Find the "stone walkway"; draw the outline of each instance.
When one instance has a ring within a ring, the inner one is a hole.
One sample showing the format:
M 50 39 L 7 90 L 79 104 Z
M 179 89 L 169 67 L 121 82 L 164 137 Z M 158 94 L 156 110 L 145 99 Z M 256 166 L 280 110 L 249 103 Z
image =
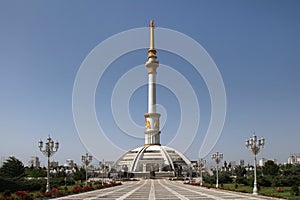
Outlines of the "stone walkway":
M 185 200 L 193 200 L 197 199 L 208 200 L 240 200 L 245 199 L 249 200 L 276 199 L 262 196 L 255 196 L 251 194 L 247 194 L 227 191 L 214 189 L 209 189 L 201 187 L 196 186 L 186 185 L 181 182 L 177 181 L 170 181 L 166 179 L 145 179 L 147 180 L 124 182 L 123 186 L 118 186 L 84 193 L 62 197 L 56 199 L 63 200 L 79 200 L 83 199 L 90 200 L 102 199 L 109 200 L 115 199 L 119 200 L 128 199 L 128 200 L 141 199 L 158 200 L 162 199 L 167 200 L 167 199 L 172 200 L 178 199 Z

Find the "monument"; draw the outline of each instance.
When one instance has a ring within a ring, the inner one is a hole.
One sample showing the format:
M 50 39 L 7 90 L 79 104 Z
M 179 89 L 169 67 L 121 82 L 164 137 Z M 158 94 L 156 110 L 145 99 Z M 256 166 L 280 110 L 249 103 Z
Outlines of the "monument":
M 118 159 L 115 164 L 118 169 L 126 169 L 128 172 L 137 173 L 159 172 L 158 173 L 168 172 L 174 175 L 178 170 L 185 166 L 191 164 L 190 160 L 186 157 L 180 152 L 170 147 L 160 145 L 160 114 L 156 112 L 156 81 L 157 69 L 159 65 L 156 54 L 156 50 L 154 47 L 154 22 L 152 19 L 150 22 L 150 47 L 148 51 L 148 58 L 146 62 L 146 66 L 148 74 L 148 113 L 144 114 L 145 120 L 145 145 L 134 149 L 127 152 Z

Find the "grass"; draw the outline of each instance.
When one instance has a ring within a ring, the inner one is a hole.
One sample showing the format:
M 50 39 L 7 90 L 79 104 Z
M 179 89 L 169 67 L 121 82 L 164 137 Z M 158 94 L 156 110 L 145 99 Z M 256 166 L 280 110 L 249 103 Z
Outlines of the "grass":
M 280 186 L 280 191 L 278 191 L 279 188 L 277 187 L 260 187 L 259 192 L 260 195 L 268 196 L 273 197 L 277 197 L 287 199 L 296 200 L 300 200 L 300 196 L 296 197 L 292 196 L 291 191 L 291 187 L 281 187 Z M 223 188 L 229 190 L 241 192 L 252 193 L 253 189 L 252 187 L 243 185 L 244 184 L 238 184 L 236 189 L 236 184 L 234 183 L 230 183 L 232 184 L 223 184 Z
M 240 183 L 236 189 L 235 186 L 236 188 L 236 184 L 232 184 L 234 183 L 230 184 L 223 184 L 223 188 L 226 189 L 240 192 L 247 193 L 252 193 L 252 189 L 253 190 L 251 187 L 241 184 Z

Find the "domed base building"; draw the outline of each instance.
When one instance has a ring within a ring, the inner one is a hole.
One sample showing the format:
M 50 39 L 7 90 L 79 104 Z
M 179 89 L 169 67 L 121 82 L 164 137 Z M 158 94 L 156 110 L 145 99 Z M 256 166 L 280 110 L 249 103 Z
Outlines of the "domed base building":
M 166 146 L 156 145 L 151 145 L 147 146 L 142 146 L 127 152 L 118 160 L 117 160 L 116 164 L 119 169 L 123 167 L 127 167 L 129 172 L 148 172 L 152 171 L 159 172 L 176 172 L 181 167 L 187 166 L 191 163 L 188 158 L 186 158 L 183 154 L 176 150 L 172 148 Z
M 161 132 L 159 127 L 160 125 L 159 121 L 160 115 L 159 113 L 156 113 L 156 71 L 159 65 L 156 54 L 156 51 L 154 47 L 154 24 L 153 19 L 150 23 L 150 47 L 148 51 L 148 59 L 146 63 L 146 67 L 148 72 L 148 113 L 144 114 L 145 120 L 145 142 L 144 146 L 139 147 L 127 152 L 116 161 L 115 166 L 117 170 L 122 170 L 130 172 L 135 174 L 143 174 L 151 172 L 157 172 L 169 176 L 178 174 L 182 169 L 191 164 L 190 160 L 178 151 L 172 148 L 165 146 L 161 146 L 160 141 L 160 136 Z

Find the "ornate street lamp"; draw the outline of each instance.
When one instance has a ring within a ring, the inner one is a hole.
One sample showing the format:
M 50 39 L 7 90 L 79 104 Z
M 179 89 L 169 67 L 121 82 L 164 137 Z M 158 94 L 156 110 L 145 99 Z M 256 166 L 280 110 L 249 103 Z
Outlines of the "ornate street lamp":
M 216 188 L 217 188 L 219 187 L 218 182 L 218 166 L 220 162 L 223 158 L 223 154 L 218 152 L 216 154 L 215 152 L 212 156 L 212 159 L 215 160 L 216 164 Z
M 43 141 L 41 140 L 39 141 L 39 145 L 38 145 L 41 152 L 46 156 L 48 160 L 47 169 L 47 179 L 46 192 L 50 192 L 50 174 L 49 176 L 50 170 L 50 157 L 57 151 L 59 147 L 59 143 L 58 141 L 54 143 L 54 142 L 50 136 L 49 135 L 45 144 L 45 148 L 43 150 Z
M 254 133 L 252 138 L 246 140 L 246 147 L 250 149 L 254 155 L 254 183 L 253 194 L 256 195 L 258 194 L 257 184 L 256 171 L 256 167 L 257 163 L 256 159 L 256 155 L 260 152 L 261 148 L 263 148 L 265 143 L 265 139 L 263 138 L 257 140 L 257 135 L 256 137 L 255 133 Z
M 104 173 L 106 172 L 105 169 L 106 171 L 105 167 L 106 169 L 105 164 L 104 158 L 101 164 L 101 160 L 99 163 L 102 176 L 102 185 L 104 185 Z
M 206 162 L 207 161 L 201 158 L 198 162 L 198 166 L 200 171 L 200 186 L 204 185 L 203 184 L 203 176 L 202 172 L 204 165 L 205 167 Z
M 87 180 L 88 166 L 92 161 L 92 157 L 90 154 L 89 156 L 87 152 L 85 156 L 84 154 L 82 157 L 82 162 L 83 162 L 85 166 L 86 176 L 86 186 L 87 184 Z

